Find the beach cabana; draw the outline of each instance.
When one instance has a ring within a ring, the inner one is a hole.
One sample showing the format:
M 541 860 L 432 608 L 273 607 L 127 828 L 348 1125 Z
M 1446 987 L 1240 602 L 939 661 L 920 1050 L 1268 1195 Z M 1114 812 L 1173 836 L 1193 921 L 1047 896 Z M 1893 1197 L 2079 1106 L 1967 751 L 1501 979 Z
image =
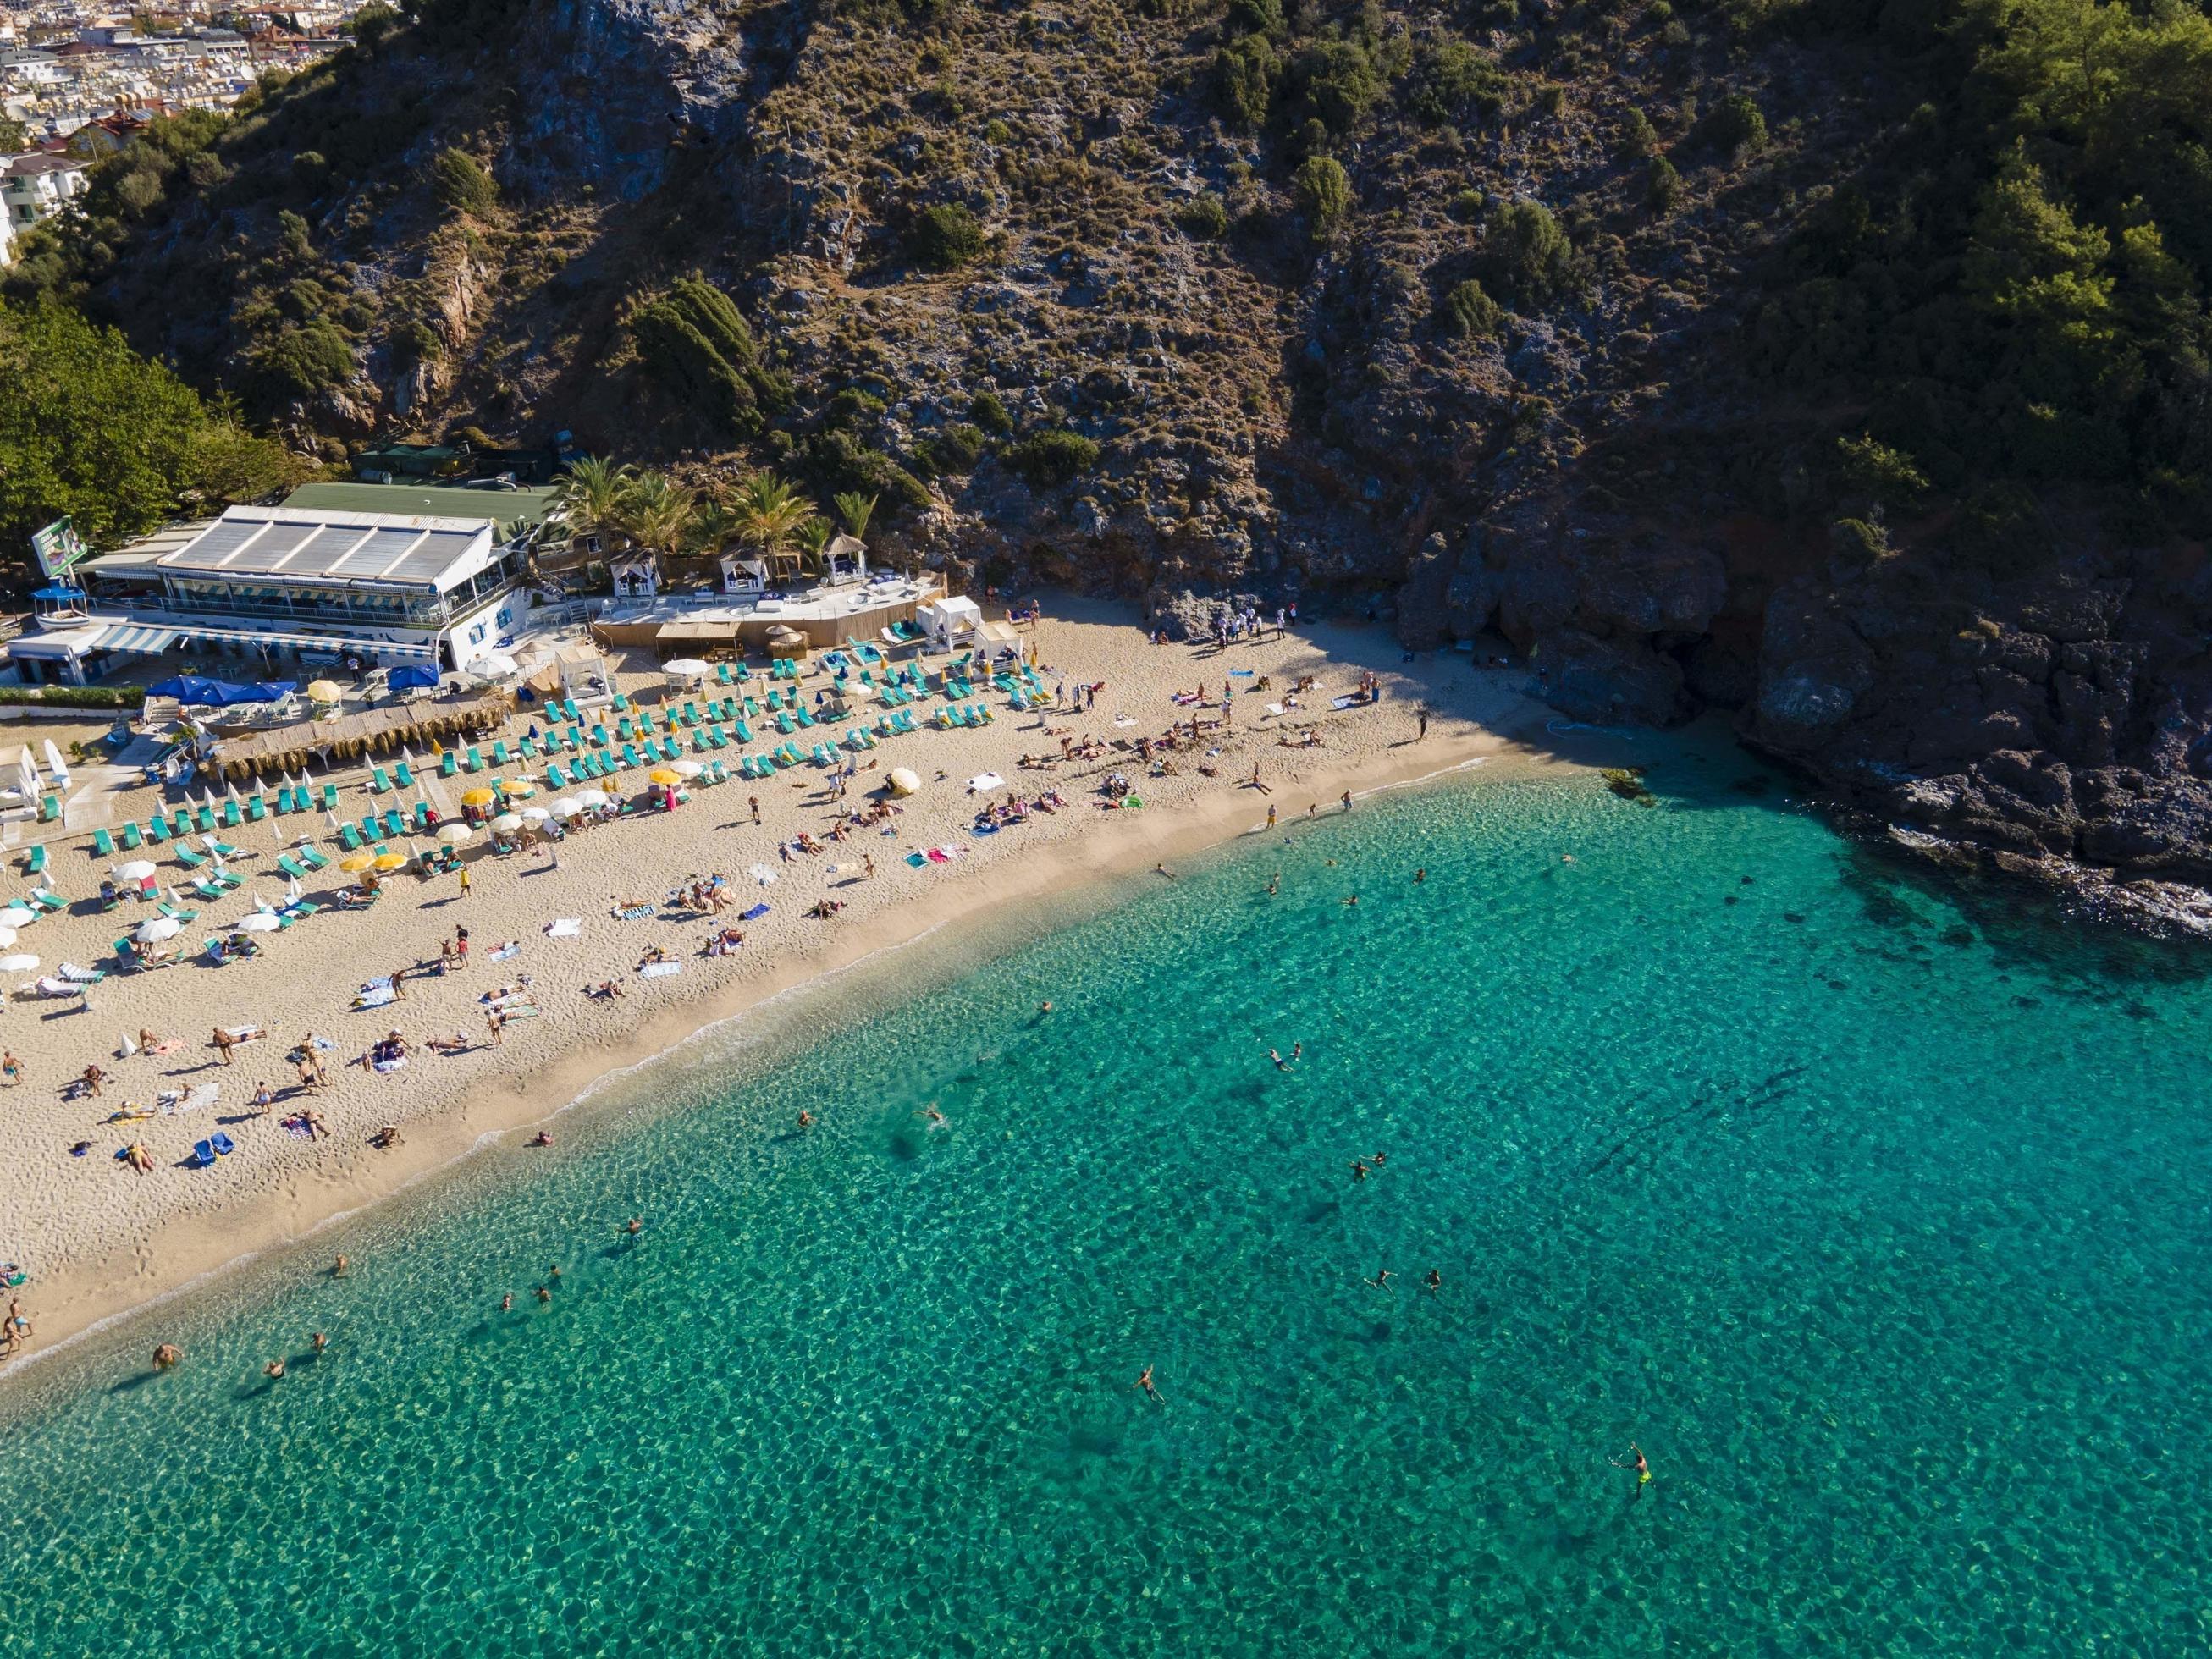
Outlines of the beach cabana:
M 982 623 L 981 611 L 974 600 L 962 596 L 949 596 L 918 605 L 915 617 L 928 643 L 939 648 L 949 648 L 972 637 Z
M 757 598 L 765 593 L 769 587 L 769 573 L 766 560 L 725 554 L 719 561 L 720 589 L 727 596 Z

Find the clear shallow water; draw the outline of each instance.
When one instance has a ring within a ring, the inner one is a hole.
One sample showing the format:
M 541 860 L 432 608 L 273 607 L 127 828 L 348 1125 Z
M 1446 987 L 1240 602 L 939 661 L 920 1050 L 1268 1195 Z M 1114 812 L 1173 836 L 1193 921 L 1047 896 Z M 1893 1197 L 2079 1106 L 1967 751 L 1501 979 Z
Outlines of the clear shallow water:
M 553 1154 L 507 1153 L 331 1238 L 360 1264 L 343 1282 L 283 1262 L 58 1364 L 0 1429 L 0 1653 L 663 1653 L 682 1645 L 774 1653 L 2181 1653 L 2212 1646 L 2207 1350 L 2212 1155 L 2200 1084 L 2212 1021 L 2197 966 L 2157 946 L 2049 930 L 1996 895 L 1929 892 L 1764 796 L 1739 757 L 1683 748 L 1654 768 L 1665 805 L 1638 811 L 1589 783 L 1460 786 L 1368 805 L 1285 846 L 1246 844 L 949 981 L 943 939 L 895 970 L 936 988 L 899 1006 L 807 1004 L 811 1045 L 689 1058 L 624 1085 L 657 1109 L 571 1124 Z M 144 1354 L 164 1334 L 187 1345 L 185 1368 L 145 1381 Z M 1650 1487 L 1609 1465 L 1635 1439 L 1652 1458 Z M 552 1261 L 564 1269 L 550 1309 L 530 1297 Z M 1382 1149 L 1388 1165 L 1355 1182 L 1349 1160 Z M 1164 1406 L 1130 1387 L 1154 1363 Z

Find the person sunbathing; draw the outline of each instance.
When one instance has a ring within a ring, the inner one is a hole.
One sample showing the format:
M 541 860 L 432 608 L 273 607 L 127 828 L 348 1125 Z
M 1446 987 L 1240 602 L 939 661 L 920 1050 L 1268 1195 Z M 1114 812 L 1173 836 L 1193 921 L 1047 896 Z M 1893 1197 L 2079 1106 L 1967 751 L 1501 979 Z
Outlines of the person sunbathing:
M 464 1034 L 458 1030 L 451 1038 L 434 1036 L 428 1040 L 427 1046 L 434 1051 L 447 1054 L 465 1053 L 471 1046 Z
M 641 969 L 648 965 L 665 963 L 670 960 L 665 951 L 657 945 L 647 947 L 641 956 L 638 965 Z

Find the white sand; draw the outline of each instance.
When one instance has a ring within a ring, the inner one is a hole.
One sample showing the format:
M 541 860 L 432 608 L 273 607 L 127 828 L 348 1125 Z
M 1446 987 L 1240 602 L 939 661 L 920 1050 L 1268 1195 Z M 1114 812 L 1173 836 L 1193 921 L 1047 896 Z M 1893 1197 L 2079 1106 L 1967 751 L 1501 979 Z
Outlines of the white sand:
M 668 1048 L 702 1024 L 948 921 L 1117 871 L 1139 869 L 1261 824 L 1271 803 L 1286 823 L 1354 793 L 1494 755 L 1500 772 L 1546 763 L 1545 710 L 1517 694 L 1518 675 L 1476 670 L 1464 655 L 1407 663 L 1382 629 L 1322 628 L 1228 651 L 1149 644 L 1124 607 L 1061 601 L 1035 634 L 1045 684 L 1105 681 L 1092 712 L 1046 717 L 1055 731 L 1132 744 L 1107 760 L 1024 770 L 1017 760 L 1060 744 L 996 695 L 992 726 L 886 740 L 849 799 L 862 805 L 893 765 L 914 768 L 925 783 L 888 836 L 867 830 L 817 856 L 781 860 L 777 844 L 805 830 L 825 842 L 836 812 L 830 775 L 805 766 L 771 780 L 698 789 L 687 806 L 570 836 L 553 870 L 538 854 L 470 859 L 472 889 L 402 873 L 371 911 L 325 913 L 265 941 L 263 957 L 217 968 L 197 954 L 179 966 L 107 977 L 82 1013 L 61 1002 L 10 1000 L 0 1038 L 27 1066 L 27 1081 L 0 1093 L 0 1255 L 24 1264 L 32 1352 L 248 1253 L 277 1246 L 470 1152 L 488 1132 L 521 1131 L 574 1098 L 592 1078 Z M 224 834 L 254 855 L 233 864 L 246 887 L 203 910 L 182 937 L 188 947 L 284 888 L 272 859 L 311 823 L 297 814 Z M 92 902 L 28 928 L 15 949 L 112 969 L 112 942 L 154 912 L 130 902 L 105 915 Z M 1229 667 L 1273 676 L 1269 694 L 1238 678 L 1232 726 L 1206 734 L 1218 758 L 1184 750 L 1175 777 L 1146 777 L 1133 744 L 1196 713 L 1212 722 Z M 616 892 L 655 899 L 689 875 L 720 872 L 737 883 L 737 902 L 726 918 L 623 921 L 609 916 Z M 1069 808 L 990 836 L 972 836 L 965 780 L 991 769 L 1027 797 L 1057 787 Z M 470 969 L 408 980 L 404 1000 L 375 1012 L 348 1012 L 361 981 L 436 958 L 459 925 L 471 930 Z M 418 1049 L 404 1070 L 377 1076 L 352 1063 L 373 1040 L 396 1027 L 411 1042 L 461 1032 L 476 1046 L 453 1057 Z M 1285 749 L 1261 708 L 1306 672 L 1322 683 L 1297 714 L 1319 724 L 1323 747 Z M 478 998 L 525 973 L 541 1011 L 490 1045 Z M 222 1085 L 215 1107 L 125 1124 L 103 1121 L 118 1107 L 211 1081 Z M 312 1099 L 296 1091 L 286 1053 L 310 1030 L 334 1041 L 328 1089 Z M 66 897 L 95 893 L 107 861 L 57 847 L 47 879 Z M 772 906 L 733 956 L 700 955 L 712 933 L 761 899 Z M 224 1067 L 208 1042 L 212 1028 L 250 1024 L 270 1032 Z M 1115 769 L 1136 781 L 1145 810 L 1101 811 L 1097 780 Z M 1363 667 L 1383 677 L 1380 704 L 1332 713 L 1328 695 L 1350 691 Z M 167 1056 L 114 1057 L 122 1036 L 144 1027 L 182 1044 Z M 109 1073 L 100 1100 L 63 1100 L 59 1086 L 94 1061 Z M 222 1128 L 238 1149 L 210 1169 L 187 1167 L 191 1144 Z M 327 1139 L 297 1139 L 279 1119 L 311 1103 L 329 1126 Z M 637 702 L 656 704 L 661 681 L 645 658 L 621 682 Z M 644 979 L 635 969 L 648 945 L 683 964 L 674 976 Z M 912 869 L 905 854 L 936 844 L 968 849 L 957 862 Z M 134 1140 L 151 1152 L 154 1172 L 138 1175 L 114 1156 Z M 580 938 L 552 941 L 540 929 L 558 916 L 584 917 Z M 1170 695 L 1203 681 L 1212 708 L 1183 710 Z M 360 781 L 345 787 L 342 815 L 358 817 L 373 800 Z M 403 1144 L 375 1151 L 368 1138 L 382 1124 L 399 1125 Z M 824 895 L 848 907 L 826 922 L 805 914 Z M 251 1115 L 258 1083 L 279 1095 L 268 1115 Z M 164 851 L 151 848 L 166 883 L 185 874 Z M 507 1133 L 499 1156 L 528 1156 L 523 1133 Z M 781 877 L 763 890 L 745 874 L 757 863 Z M 1417 703 L 1434 714 L 1426 739 L 1415 741 Z M 588 997 L 585 988 L 612 979 L 621 1000 Z M 522 945 L 511 961 L 483 959 L 508 939 Z M 127 805 L 143 818 L 156 801 L 138 789 Z M 1271 796 L 1246 786 L 1256 760 Z M 747 797 L 759 797 L 764 823 L 752 827 Z M 863 854 L 874 858 L 876 878 L 858 879 Z M 453 780 L 431 798 L 458 805 Z

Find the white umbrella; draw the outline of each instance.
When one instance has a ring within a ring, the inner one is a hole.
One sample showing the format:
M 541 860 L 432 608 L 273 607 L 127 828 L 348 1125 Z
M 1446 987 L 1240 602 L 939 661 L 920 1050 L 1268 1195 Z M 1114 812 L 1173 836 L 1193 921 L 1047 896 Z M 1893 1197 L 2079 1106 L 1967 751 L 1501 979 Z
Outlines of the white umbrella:
M 750 866 L 749 872 L 761 886 L 771 884 L 780 878 L 779 873 L 771 867 L 761 863 L 757 863 Z
M 437 832 L 438 837 L 441 841 L 450 843 L 458 843 L 468 841 L 474 833 L 471 826 L 465 823 L 451 822 L 441 825 Z
M 893 793 L 901 796 L 909 796 L 918 792 L 921 785 L 917 774 L 908 768 L 899 767 L 890 769 L 886 780 Z
M 495 831 L 503 834 L 509 834 L 522 828 L 523 820 L 519 814 L 513 812 L 505 812 L 496 816 L 491 822 L 491 827 Z
M 562 796 L 553 800 L 547 808 L 553 815 L 565 817 L 574 816 L 584 810 L 582 802 L 574 797 Z
M 41 913 L 33 908 L 19 904 L 12 904 L 0 910 L 0 925 L 16 929 L 25 928 L 39 919 Z
M 258 933 L 275 931 L 282 926 L 280 919 L 275 915 L 265 912 L 256 912 L 242 918 L 235 926 L 242 931 Z
M 121 879 L 132 882 L 143 881 L 156 873 L 156 866 L 153 862 L 143 860 L 134 860 L 118 866 L 113 873 Z
M 40 958 L 34 955 L 22 954 L 11 954 L 0 957 L 0 972 L 20 972 L 35 969 L 40 964 Z
M 671 660 L 663 665 L 663 671 L 668 676 L 694 679 L 713 673 L 713 665 L 702 660 L 685 658 Z
M 535 823 L 542 823 L 549 820 L 554 814 L 546 807 L 533 805 L 523 808 L 520 815 L 522 819 Z
M 142 944 L 159 944 L 174 937 L 182 931 L 183 924 L 173 918 L 157 916 L 143 922 L 134 933 L 134 938 Z
M 0 950 L 14 945 L 17 941 L 16 930 L 10 927 L 0 926 Z
M 575 799 L 582 807 L 590 808 L 602 807 L 609 804 L 609 798 L 605 792 L 594 788 L 580 791 Z
M 518 673 L 518 666 L 514 659 L 502 653 L 493 653 L 479 659 L 470 666 L 470 672 L 482 678 L 501 679 Z
M 289 881 L 285 894 L 285 901 L 288 907 L 298 904 L 303 897 L 303 892 L 299 880 L 295 877 Z
M 687 781 L 701 776 L 706 769 L 701 763 L 689 760 L 679 760 L 672 763 L 671 769 Z

